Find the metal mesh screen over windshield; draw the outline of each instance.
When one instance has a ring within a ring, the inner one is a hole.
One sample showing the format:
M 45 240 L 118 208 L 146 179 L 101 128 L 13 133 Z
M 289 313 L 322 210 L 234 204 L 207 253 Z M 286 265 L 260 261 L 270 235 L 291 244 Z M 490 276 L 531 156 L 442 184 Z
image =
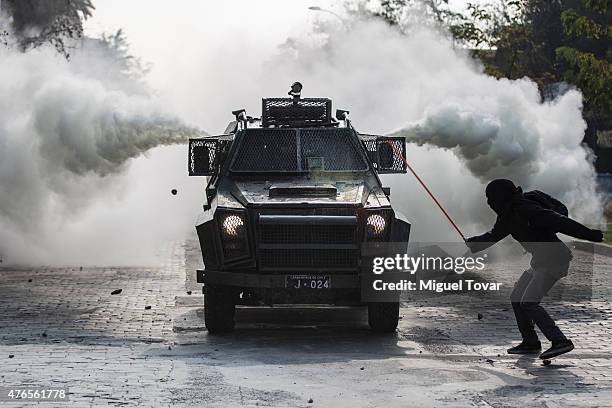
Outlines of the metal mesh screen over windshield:
M 355 138 L 353 132 L 349 129 L 342 128 L 338 129 L 304 129 L 300 131 L 301 139 L 301 165 L 304 170 L 315 169 L 320 163 L 323 170 L 331 171 L 354 170 L 365 170 L 367 166 L 360 151 L 355 146 Z
M 293 172 L 298 171 L 298 160 L 296 131 L 292 129 L 247 129 L 244 133 L 232 166 L 232 171 L 273 172 L 283 172 L 281 171 Z
M 363 151 L 355 134 L 351 129 L 343 128 L 305 128 L 303 129 L 248 129 L 243 131 L 231 168 L 232 172 L 297 172 L 320 171 L 362 171 L 368 168 Z

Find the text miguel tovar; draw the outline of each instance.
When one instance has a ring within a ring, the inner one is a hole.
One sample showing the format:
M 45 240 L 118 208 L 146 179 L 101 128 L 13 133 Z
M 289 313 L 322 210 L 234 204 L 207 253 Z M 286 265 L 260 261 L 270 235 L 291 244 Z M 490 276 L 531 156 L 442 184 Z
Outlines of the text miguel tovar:
M 386 282 L 382 280 L 373 280 L 373 286 L 374 290 L 379 291 L 430 291 L 439 293 L 446 292 L 460 292 L 464 290 L 471 291 L 499 291 L 502 283 L 498 282 L 478 282 L 466 279 L 453 282 L 438 282 L 435 280 L 418 280 L 418 282 L 403 279 L 397 282 Z

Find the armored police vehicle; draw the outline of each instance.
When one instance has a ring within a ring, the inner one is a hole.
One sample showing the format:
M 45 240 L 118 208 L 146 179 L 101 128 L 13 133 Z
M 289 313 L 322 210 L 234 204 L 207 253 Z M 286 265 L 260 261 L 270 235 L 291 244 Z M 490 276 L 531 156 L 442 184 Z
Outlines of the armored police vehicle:
M 267 306 L 286 304 L 313 305 L 367 305 L 369 326 L 380 332 L 394 331 L 398 325 L 399 302 L 364 302 L 361 293 L 361 275 L 363 267 L 362 244 L 370 242 L 408 242 L 410 224 L 391 207 L 390 189 L 383 187 L 379 174 L 405 173 L 405 139 L 361 134 L 352 126 L 347 111 L 340 110 L 332 117 L 332 100 L 325 98 L 300 98 L 301 84 L 295 82 L 288 98 L 267 98 L 262 100 L 262 118 L 249 117 L 244 110 L 234 111 L 235 120 L 230 123 L 223 135 L 190 139 L 188 167 L 190 176 L 208 176 L 204 209 L 196 225 L 205 268 L 197 271 L 197 281 L 204 284 L 205 324 L 210 334 L 233 331 L 236 305 Z

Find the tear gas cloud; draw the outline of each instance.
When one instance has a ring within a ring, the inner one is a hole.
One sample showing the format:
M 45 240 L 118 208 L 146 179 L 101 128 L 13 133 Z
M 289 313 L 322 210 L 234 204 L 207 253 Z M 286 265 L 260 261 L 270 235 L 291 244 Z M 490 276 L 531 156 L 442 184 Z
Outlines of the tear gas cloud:
M 250 28 L 241 25 L 211 39 L 191 30 L 207 28 L 195 13 L 169 12 L 165 5 L 148 2 L 142 10 L 151 28 L 126 34 L 137 43 L 156 43 L 155 50 L 141 56 L 154 64 L 148 82 L 156 91 L 154 99 L 148 91 L 106 77 L 103 72 L 90 68 L 106 63 L 91 56 L 70 64 L 46 50 L 17 54 L 1 49 L 0 92 L 0 252 L 13 255 L 18 262 L 39 263 L 99 262 L 129 264 L 143 261 L 164 239 L 186 237 L 203 200 L 202 180 L 186 178 L 185 146 L 153 147 L 180 142 L 194 131 L 173 119 L 173 113 L 214 133 L 226 127 L 232 109 L 246 107 L 250 115 L 259 115 L 261 97 L 285 95 L 290 84 L 299 79 L 304 85 L 303 96 L 331 96 L 336 107 L 350 110 L 354 125 L 363 133 L 400 134 L 410 138 L 406 157 L 439 197 L 467 235 L 478 232 L 494 219 L 484 200 L 484 186 L 492 177 L 510 177 L 527 189 L 539 188 L 567 202 L 571 215 L 593 226 L 600 221 L 601 205 L 595 189 L 595 174 L 588 153 L 581 145 L 585 124 L 581 116 L 582 95 L 573 90 L 551 102 L 541 103 L 536 85 L 529 80 L 499 80 L 483 75 L 481 66 L 439 33 L 416 27 L 404 36 L 382 22 L 345 20 L 341 25 L 335 16 L 322 16 L 313 22 L 300 21 L 290 39 L 285 32 L 261 42 L 262 30 L 245 33 Z M 383 176 L 383 182 L 392 188 L 392 203 L 413 222 L 412 240 L 453 242 L 458 237 L 411 175 Z M 186 52 L 177 56 L 174 42 L 164 41 L 162 25 L 171 25 Z M 179 200 L 168 192 L 177 186 Z M 216 20 L 231 16 L 215 15 Z
M 542 189 L 566 202 L 572 216 L 590 225 L 598 225 L 601 217 L 601 202 L 596 190 L 596 178 L 589 151 L 581 145 L 586 125 L 582 117 L 582 95 L 574 89 L 552 101 L 542 103 L 536 84 L 528 79 L 513 81 L 493 78 L 484 74 L 481 66 L 462 51 L 454 49 L 450 41 L 440 34 L 427 29 L 413 28 L 407 36 L 380 22 L 349 22 L 342 27 L 322 26 L 318 33 L 323 37 L 323 45 L 310 41 L 292 41 L 287 52 L 268 64 L 270 77 L 288 84 L 293 77 L 302 80 L 309 95 L 331 95 L 336 105 L 350 110 L 355 125 L 359 130 L 406 136 L 409 142 L 407 157 L 463 226 L 466 234 L 476 233 L 492 221 L 493 213 L 485 205 L 484 186 L 493 178 L 511 178 L 525 189 Z M 457 239 L 456 234 L 411 175 L 391 176 L 392 201 L 414 223 L 413 236 L 416 240 L 444 241 Z
M 87 262 L 78 256 L 71 258 L 71 253 L 85 255 L 99 262 L 113 240 L 108 234 L 96 238 L 103 226 L 98 223 L 91 223 L 81 231 L 73 228 L 79 224 L 81 215 L 94 207 L 101 211 L 89 214 L 91 220 L 97 219 L 104 214 L 103 207 L 129 205 L 120 199 L 130 182 L 120 177 L 130 166 L 131 160 L 158 146 L 184 143 L 191 136 L 199 135 L 198 131 L 182 124 L 145 93 L 145 87 L 137 88 L 132 80 L 129 91 L 119 77 L 113 78 L 91 68 L 101 64 L 87 48 L 97 46 L 95 42 L 85 42 L 82 49 L 76 49 L 73 61 L 69 62 L 48 48 L 21 53 L 7 47 L 0 47 L 0 173 L 0 253 L 8 262 L 39 263 Z M 131 224 L 120 224 L 121 216 L 112 222 L 116 235 L 125 235 Z M 83 244 L 72 246 L 82 240 L 89 240 L 87 255 L 81 252 Z M 145 191 L 147 175 L 141 175 L 140 194 Z M 141 213 L 149 211 L 143 195 Z M 107 245 L 100 245 L 100 238 L 107 239 Z M 154 171 L 151 177 L 160 177 Z M 132 225 L 144 229 L 145 225 Z M 120 241 L 113 241 L 120 247 Z
M 487 207 L 484 192 L 485 183 L 496 177 L 511 178 L 525 189 L 541 189 L 563 200 L 570 209 L 570 215 L 592 226 L 597 226 L 601 218 L 601 202 L 596 190 L 595 174 L 589 153 L 581 144 L 586 126 L 582 116 L 582 97 L 578 91 L 571 91 L 553 101 L 542 103 L 536 84 L 527 78 L 513 81 L 486 76 L 478 62 L 468 56 L 467 51 L 455 48 L 446 36 L 429 28 L 412 27 L 407 36 L 381 22 L 346 19 L 342 24 L 332 15 L 317 20 L 309 34 L 290 37 L 273 57 L 257 59 L 257 48 L 249 48 L 249 75 L 237 75 L 234 58 L 228 58 L 224 49 L 214 61 L 214 74 L 197 95 L 205 95 L 204 88 L 212 95 L 222 95 L 226 89 L 237 89 L 241 98 L 237 106 L 246 106 L 251 113 L 258 113 L 260 96 L 284 95 L 292 81 L 299 80 L 304 84 L 303 96 L 330 96 L 337 108 L 349 109 L 356 128 L 364 133 L 397 134 L 408 137 L 407 158 L 461 226 L 467 236 L 491 226 L 495 214 Z M 413 177 L 409 175 L 383 176 L 383 182 L 392 187 L 392 203 L 413 222 L 412 239 L 424 241 L 456 241 L 458 236 Z M 210 101 L 200 101 L 196 105 L 210 106 Z

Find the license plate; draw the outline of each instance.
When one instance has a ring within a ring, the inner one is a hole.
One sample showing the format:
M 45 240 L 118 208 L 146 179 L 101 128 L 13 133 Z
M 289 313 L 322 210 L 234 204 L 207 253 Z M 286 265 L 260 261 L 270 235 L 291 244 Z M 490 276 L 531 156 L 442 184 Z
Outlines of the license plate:
M 286 278 L 286 287 L 296 289 L 331 289 L 331 280 L 329 276 L 315 275 L 288 275 Z

